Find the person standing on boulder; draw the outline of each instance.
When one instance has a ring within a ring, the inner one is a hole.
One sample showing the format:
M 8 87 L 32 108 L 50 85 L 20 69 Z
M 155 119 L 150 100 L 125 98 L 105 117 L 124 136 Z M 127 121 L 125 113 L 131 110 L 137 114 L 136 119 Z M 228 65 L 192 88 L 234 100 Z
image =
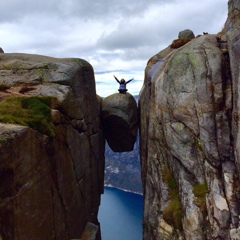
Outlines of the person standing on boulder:
M 128 90 L 127 88 L 126 90 L 126 87 L 127 83 L 131 82 L 133 79 L 133 78 L 127 81 L 126 82 L 124 78 L 123 80 L 123 78 L 119 81 L 115 75 L 113 75 L 116 80 L 120 85 L 118 90 L 120 94 L 121 93 L 125 94 Z

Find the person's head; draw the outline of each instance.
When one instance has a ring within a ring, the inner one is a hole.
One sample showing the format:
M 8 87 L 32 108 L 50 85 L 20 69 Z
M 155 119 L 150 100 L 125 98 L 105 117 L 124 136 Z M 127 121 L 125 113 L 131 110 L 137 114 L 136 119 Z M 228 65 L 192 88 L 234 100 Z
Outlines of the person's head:
M 125 81 L 123 78 L 119 81 L 122 83 L 126 82 Z

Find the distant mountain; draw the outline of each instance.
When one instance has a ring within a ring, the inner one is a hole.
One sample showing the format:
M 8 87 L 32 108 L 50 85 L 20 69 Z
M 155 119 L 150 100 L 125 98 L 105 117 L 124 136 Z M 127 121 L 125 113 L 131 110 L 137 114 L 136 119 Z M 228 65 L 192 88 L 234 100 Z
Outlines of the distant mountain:
M 110 148 L 106 142 L 105 159 L 105 186 L 112 186 L 121 189 L 129 191 L 138 193 L 142 193 L 141 175 L 141 171 L 139 153 L 139 137 L 138 135 L 133 151 L 129 152 L 119 153 L 113 152 Z
M 128 191 L 139 193 L 142 193 L 141 172 L 140 160 L 139 151 L 139 134 L 137 140 L 134 146 L 134 150 L 130 152 L 125 152 L 121 153 L 113 152 L 110 148 L 106 142 L 105 159 L 105 186 L 111 186 Z M 135 95 L 134 97 L 137 103 L 138 101 L 138 96 Z

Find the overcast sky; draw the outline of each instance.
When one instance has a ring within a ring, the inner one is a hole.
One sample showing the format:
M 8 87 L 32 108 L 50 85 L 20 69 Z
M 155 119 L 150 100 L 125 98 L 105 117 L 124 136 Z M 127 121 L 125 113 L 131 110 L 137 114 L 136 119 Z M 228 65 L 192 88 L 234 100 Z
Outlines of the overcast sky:
M 7 0 L 1 2 L 0 15 L 0 45 L 6 53 L 13 52 L 31 53 L 63 58 L 68 57 L 82 58 L 91 63 L 94 69 L 97 88 L 97 93 L 103 97 L 118 90 L 118 86 L 114 79 L 113 74 L 120 78 L 135 78 L 127 87 L 132 94 L 138 94 L 144 80 L 144 69 L 149 58 L 169 45 L 178 35 L 179 31 L 190 28 L 196 36 L 204 32 L 215 33 L 221 31 L 227 18 L 228 0 L 222 0 L 100 0 Z

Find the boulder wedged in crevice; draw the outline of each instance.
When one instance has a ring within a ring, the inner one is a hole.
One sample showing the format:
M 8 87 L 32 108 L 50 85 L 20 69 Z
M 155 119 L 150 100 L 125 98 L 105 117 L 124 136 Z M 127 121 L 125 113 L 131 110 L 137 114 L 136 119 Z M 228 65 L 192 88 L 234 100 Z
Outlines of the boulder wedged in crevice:
M 138 129 L 138 114 L 137 105 L 136 101 L 132 95 L 128 93 L 124 94 L 116 93 L 105 98 L 102 103 L 102 120 L 105 136 L 108 143 L 111 149 L 115 152 L 123 152 L 132 151 L 134 147 L 134 143 L 136 142 L 137 133 Z

